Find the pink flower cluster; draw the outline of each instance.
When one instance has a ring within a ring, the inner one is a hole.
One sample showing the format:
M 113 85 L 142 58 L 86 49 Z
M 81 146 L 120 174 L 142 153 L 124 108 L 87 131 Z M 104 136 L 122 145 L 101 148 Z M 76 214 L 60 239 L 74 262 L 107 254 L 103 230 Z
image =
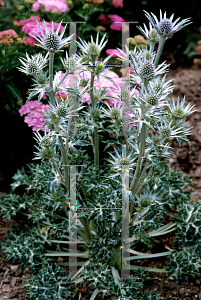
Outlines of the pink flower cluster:
M 0 1 L 0 6 L 5 6 L 5 3 L 1 0 Z
M 122 54 L 121 53 L 119 50 L 115 49 L 107 49 L 106 52 L 108 55 L 113 55 L 110 57 L 119 57 L 117 56 Z
M 10 44 L 14 42 L 13 38 L 18 38 L 18 34 L 12 29 L 8 29 L 10 30 L 7 30 L 0 32 L 0 44 L 4 44 L 5 46 L 9 46 Z
M 101 76 L 98 83 L 97 77 L 95 77 L 94 84 L 95 91 L 99 92 L 99 88 L 101 90 L 106 89 L 107 91 L 105 95 L 107 96 L 113 96 L 113 93 L 117 95 L 119 91 L 118 86 L 121 87 L 122 85 L 122 78 L 119 77 L 115 72 L 108 70 L 106 70 L 103 74 L 107 77 L 112 78 L 113 82 L 110 80 Z M 66 87 L 73 87 L 73 82 L 75 82 L 75 78 L 79 79 L 83 78 L 83 76 L 90 81 L 91 79 L 91 72 L 87 70 L 83 72 L 81 73 L 83 74 L 72 74 L 68 75 L 61 86 Z M 90 95 L 87 91 L 83 96 L 81 100 L 81 102 L 86 102 L 90 104 L 91 103 L 90 96 Z M 56 93 L 57 100 L 61 100 L 61 97 L 65 100 L 67 96 L 64 92 L 64 91 L 60 91 Z M 114 106 L 114 100 L 112 97 L 110 98 L 105 98 L 105 100 L 110 106 Z M 42 99 L 46 99 L 48 95 L 46 92 Z M 66 74 L 62 73 L 60 78 L 62 78 Z M 80 89 L 82 90 L 83 89 L 80 85 Z M 135 93 L 138 93 L 137 89 Z M 117 99 L 116 102 L 118 102 Z
M 115 83 L 111 83 L 113 82 L 101 76 L 99 81 L 98 83 L 97 77 L 95 77 L 94 84 L 95 90 L 99 91 L 99 87 L 102 91 L 105 87 L 108 91 L 106 94 L 107 96 L 111 96 L 113 91 L 116 95 L 118 93 L 118 89 L 117 85 L 121 86 L 122 82 L 122 78 L 119 77 L 115 72 L 108 70 L 104 71 L 104 75 L 111 78 Z M 91 80 L 91 72 L 87 70 L 83 72 L 82 71 L 82 75 L 78 74 L 72 74 L 68 75 L 61 86 L 66 87 L 72 87 L 73 85 L 74 79 L 76 75 L 76 78 L 81 79 L 83 76 L 87 79 Z M 80 102 L 84 102 L 91 103 L 90 96 L 90 95 L 87 91 L 83 96 Z M 56 96 L 59 101 L 61 98 L 66 99 L 66 94 L 62 91 L 60 91 L 56 93 Z M 113 106 L 114 104 L 114 99 L 110 98 L 109 100 L 109 98 L 105 100 L 107 101 L 109 105 Z M 47 98 L 47 92 L 43 97 L 43 99 Z M 66 74 L 62 73 L 60 78 L 62 78 Z M 81 91 L 84 88 L 80 87 Z
M 20 109 L 19 110 L 20 116 L 26 115 L 28 116 L 25 116 L 24 122 L 28 124 L 29 127 L 32 127 L 32 131 L 36 131 L 41 129 L 43 131 L 49 131 L 49 129 L 45 127 L 43 127 L 43 125 L 45 122 L 46 121 L 42 118 L 43 114 L 43 111 L 47 111 L 49 106 L 51 105 L 46 105 L 41 102 L 38 102 L 37 100 L 35 101 L 30 101 L 26 104 L 22 105 Z
M 111 24 L 110 27 L 110 29 L 117 31 L 119 31 L 123 30 L 123 32 L 127 32 L 129 29 L 127 25 L 125 24 L 125 20 L 121 17 L 117 15 L 111 15 L 111 14 L 107 16 L 103 14 L 101 14 L 98 19 L 104 24 Z
M 62 13 L 67 12 L 69 9 L 68 5 L 67 5 L 65 0 L 38 0 L 33 4 L 32 11 L 36 11 L 39 10 L 41 4 L 45 5 L 44 6 L 44 7 L 45 8 L 40 10 L 45 11 L 57 10 Z
M 115 8 L 119 8 L 117 7 L 122 8 L 125 6 L 123 4 L 124 0 L 112 0 L 112 4 Z
M 36 22 L 28 22 L 22 27 L 22 31 L 28 34 L 30 37 L 25 40 L 27 41 L 23 42 L 27 45 L 33 46 L 34 47 L 37 42 L 31 35 L 31 34 L 36 36 L 35 31 L 41 38 L 42 36 L 40 32 L 39 28 Z M 51 22 L 46 22 L 46 25 L 49 31 L 50 32 L 51 32 L 52 24 Z M 39 22 L 39 24 L 43 32 L 45 33 L 45 29 L 44 22 Z M 59 24 L 55 22 L 53 22 L 54 28 L 55 32 Z M 59 30 L 59 33 L 61 33 L 64 27 L 62 25 Z
M 38 22 L 40 21 L 40 16 L 38 15 L 34 16 L 33 16 L 27 19 L 23 20 L 19 20 L 21 21 L 17 22 L 18 21 L 14 22 L 15 27 L 16 26 L 22 26 L 29 22 L 39 21 Z
M 200 40 L 197 42 L 198 46 L 196 48 L 197 53 L 200 54 L 201 54 L 201 40 Z

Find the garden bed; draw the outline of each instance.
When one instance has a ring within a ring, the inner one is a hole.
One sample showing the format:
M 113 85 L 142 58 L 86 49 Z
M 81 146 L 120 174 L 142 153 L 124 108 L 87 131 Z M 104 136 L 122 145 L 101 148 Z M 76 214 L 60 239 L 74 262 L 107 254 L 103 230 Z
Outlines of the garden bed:
M 195 66 L 190 66 L 192 67 L 184 68 L 180 67 L 175 70 L 170 70 L 167 79 L 173 79 L 173 84 L 176 85 L 173 96 L 176 100 L 179 95 L 181 101 L 185 94 L 186 104 L 191 103 L 197 111 L 192 114 L 188 117 L 189 124 L 192 129 L 192 133 L 189 137 L 191 148 L 185 143 L 182 143 L 181 148 L 175 140 L 171 141 L 172 150 L 175 154 L 175 156 L 170 158 L 170 162 L 171 166 L 176 168 L 185 175 L 193 179 L 191 186 L 195 193 L 191 197 L 192 201 L 196 201 L 201 200 L 201 112 L 201 69 Z M 166 300 L 171 299 L 187 300 L 194 299 L 201 299 L 200 283 L 201 279 L 201 273 L 188 283 L 184 284 L 178 284 L 174 282 L 172 277 L 170 277 L 164 273 L 152 273 L 153 278 L 147 286 L 145 290 L 149 292 L 154 289 Z M 26 294 L 25 289 L 22 288 L 22 283 L 28 272 L 28 269 L 23 270 L 18 264 L 14 266 L 0 255 L 0 300 L 9 299 L 30 299 Z M 7 222 L 7 220 L 0 218 L 0 240 L 4 239 L 4 234 L 12 227 L 15 221 Z M 90 288 L 85 288 L 79 283 L 80 291 L 76 295 L 74 299 L 80 299 L 80 295 L 89 299 L 93 292 Z M 150 263 L 149 267 L 165 267 L 166 258 L 162 257 Z M 172 236 L 170 236 L 161 238 L 160 242 L 166 249 L 171 248 Z M 106 292 L 105 299 L 112 299 L 112 294 Z M 97 299 L 101 299 L 101 295 L 97 295 Z M 145 264 L 148 265 L 148 259 Z

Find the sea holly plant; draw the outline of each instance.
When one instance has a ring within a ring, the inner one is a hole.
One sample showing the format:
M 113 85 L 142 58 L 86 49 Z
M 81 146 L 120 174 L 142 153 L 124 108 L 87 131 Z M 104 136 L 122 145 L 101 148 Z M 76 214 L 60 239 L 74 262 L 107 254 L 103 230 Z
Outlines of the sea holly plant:
M 29 165 L 30 171 L 17 171 L 12 188 L 15 194 L 4 195 L 1 205 L 1 213 L 7 218 L 17 215 L 19 226 L 27 223 L 26 234 L 18 239 L 19 231 L 10 235 L 10 240 L 3 243 L 2 249 L 12 260 L 23 257 L 23 264 L 29 265 L 30 269 L 35 276 L 27 279 L 27 291 L 33 299 L 72 299 L 77 292 L 76 284 L 82 283 L 93 291 L 90 300 L 94 300 L 99 293 L 104 298 L 107 292 L 113 293 L 115 299 L 161 299 L 159 294 L 142 293 L 147 272 L 168 272 L 177 279 L 195 275 L 200 266 L 200 248 L 195 246 L 201 239 L 200 225 L 201 219 L 199 204 L 191 203 L 190 198 L 191 191 L 183 191 L 191 181 L 169 166 L 167 159 L 172 154 L 169 142 L 171 138 L 176 138 L 179 143 L 188 141 L 187 136 L 191 133 L 184 119 L 194 111 L 190 103 L 185 107 L 185 99 L 176 101 L 167 96 L 174 90 L 170 80 L 166 81 L 168 66 L 165 62 L 158 64 L 164 42 L 176 32 L 190 23 L 189 19 L 173 22 L 173 15 L 168 19 L 160 13 L 160 22 L 156 17 L 145 12 L 150 22 L 149 29 L 139 28 L 151 45 L 149 49 L 120 50 L 119 58 L 135 71 L 123 80 L 118 92 L 106 97 L 106 90 L 95 89 L 94 83 L 97 78 L 98 82 L 106 78 L 109 57 L 103 60 L 99 57 L 106 43 L 104 35 L 99 42 L 99 35 L 88 43 L 80 39 L 77 43 L 80 53 L 68 55 L 61 59 L 66 74 L 62 77 L 60 72 L 54 73 L 54 57 L 73 37 L 63 38 L 65 30 L 58 36 L 60 24 L 55 33 L 53 25 L 50 33 L 45 25 L 45 32 L 39 27 L 42 37 L 36 36 L 37 43 L 48 53 L 44 56 L 40 53 L 22 60 L 23 67 L 19 70 L 34 77 L 33 88 L 29 91 L 28 100 L 37 95 L 39 102 L 46 92 L 49 96 L 48 108 L 44 113 L 46 132 L 35 133 L 36 146 L 35 159 L 39 159 L 41 163 Z M 152 250 L 159 238 L 172 232 L 177 232 L 174 247 L 159 253 Z M 168 269 L 146 267 L 138 265 L 139 260 L 152 258 L 168 256 Z M 58 100 L 55 93 L 62 92 L 67 96 Z M 65 276 L 63 267 L 69 267 L 69 276 Z M 88 103 L 83 101 L 87 92 L 90 96 Z M 172 219 L 168 216 L 171 210 L 176 211 Z M 90 72 L 90 81 L 84 76 L 85 72 Z M 49 73 L 43 70 L 49 62 Z M 116 83 L 110 78 L 112 87 Z M 25 252 L 28 246 L 34 248 Z M 185 259 L 188 254 L 190 261 Z M 25 192 L 21 190 L 24 186 Z

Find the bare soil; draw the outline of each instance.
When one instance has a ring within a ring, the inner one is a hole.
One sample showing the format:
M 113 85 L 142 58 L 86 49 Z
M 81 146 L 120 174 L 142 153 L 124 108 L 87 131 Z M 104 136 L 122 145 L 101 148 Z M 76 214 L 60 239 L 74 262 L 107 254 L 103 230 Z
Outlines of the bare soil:
M 173 79 L 173 84 L 176 85 L 172 96 L 176 100 L 179 95 L 181 101 L 185 95 L 186 104 L 190 103 L 195 106 L 196 111 L 187 118 L 190 127 L 192 127 L 192 132 L 189 137 L 190 143 L 190 148 L 186 143 L 182 143 L 180 148 L 177 142 L 174 138 L 171 142 L 172 151 L 174 152 L 175 156 L 170 157 L 170 164 L 185 175 L 193 179 L 193 183 L 191 185 L 195 193 L 191 196 L 192 201 L 196 201 L 201 200 L 201 69 L 195 66 L 191 66 L 189 67 L 178 67 L 176 70 L 170 69 L 167 79 Z M 188 283 L 184 284 L 178 284 L 173 281 L 173 278 L 164 273 L 153 274 L 153 279 L 145 289 L 145 291 L 150 291 L 154 289 L 158 293 L 166 300 L 184 300 L 201 299 L 201 291 L 200 287 L 201 279 L 201 273 Z M 13 265 L 2 256 L 0 254 L 0 300 L 10 299 L 15 300 L 19 299 L 23 300 L 30 299 L 26 294 L 26 290 L 22 288 L 22 283 L 29 269 L 22 270 L 21 265 Z M 8 222 L 7 220 L 0 218 L 0 241 L 4 238 L 4 234 L 13 226 L 14 221 Z M 75 300 L 80 299 L 80 296 L 90 298 L 93 292 L 90 288 L 85 288 L 80 284 L 78 284 L 79 290 L 74 298 Z M 161 257 L 149 263 L 149 266 L 159 268 L 165 267 L 166 258 Z M 164 249 L 172 248 L 172 236 L 161 238 L 160 243 L 163 245 Z M 112 299 L 112 295 L 108 292 L 105 296 L 105 299 Z M 96 298 L 101 300 L 101 295 Z

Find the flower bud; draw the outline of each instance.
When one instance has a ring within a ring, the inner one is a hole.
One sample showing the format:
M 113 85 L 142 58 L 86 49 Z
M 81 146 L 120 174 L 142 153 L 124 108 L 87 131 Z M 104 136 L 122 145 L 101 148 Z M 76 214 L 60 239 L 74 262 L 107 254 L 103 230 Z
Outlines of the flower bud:
M 167 138 L 169 138 L 171 134 L 171 129 L 167 126 L 163 128 L 162 129 L 160 132 L 160 133 L 162 137 L 162 139 Z
M 182 107 L 179 106 L 175 108 L 172 112 L 172 116 L 176 118 L 177 119 L 183 119 L 184 117 L 184 111 Z
M 150 206 L 151 202 L 150 198 L 146 196 L 145 196 L 141 198 L 140 200 L 140 204 L 143 208 L 144 207 Z
M 144 79 L 153 79 L 154 77 L 154 75 L 155 67 L 153 63 L 149 61 L 145 61 L 139 69 L 139 75 Z
M 100 111 L 97 109 L 92 109 L 90 115 L 94 120 L 95 121 L 97 121 L 100 117 Z
M 66 117 L 68 113 L 68 109 L 64 106 L 58 106 L 57 111 L 58 112 L 56 112 L 59 117 L 61 117 L 65 118 Z
M 44 158 L 42 159 L 47 159 L 47 160 L 51 159 L 54 155 L 54 150 L 47 148 L 43 149 L 39 152 L 40 157 Z
M 121 112 L 120 109 L 114 107 L 112 108 L 111 109 L 109 114 L 110 116 L 110 118 L 115 120 L 119 118 L 121 116 Z

